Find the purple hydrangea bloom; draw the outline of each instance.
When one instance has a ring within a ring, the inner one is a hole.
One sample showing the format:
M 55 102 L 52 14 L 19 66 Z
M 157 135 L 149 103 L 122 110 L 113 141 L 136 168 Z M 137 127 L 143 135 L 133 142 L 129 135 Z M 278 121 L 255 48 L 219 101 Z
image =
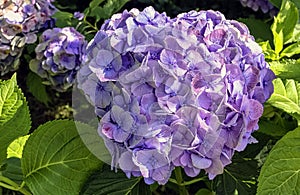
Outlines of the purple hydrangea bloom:
M 264 13 L 270 13 L 270 15 L 275 15 L 278 11 L 278 9 L 272 5 L 272 3 L 268 0 L 240 0 L 241 4 L 245 7 L 248 7 L 255 11 L 261 10 Z
M 53 26 L 53 19 L 50 17 L 55 13 L 56 9 L 49 0 L 6 0 L 2 0 L 0 3 L 0 67 L 0 71 L 1 75 L 3 75 L 10 71 L 13 71 L 17 69 L 19 65 L 19 58 L 21 55 L 23 50 L 24 44 L 29 43 L 34 43 L 37 39 L 36 35 L 37 31 Z
M 194 177 L 198 175 L 201 170 L 205 170 L 211 179 L 222 173 L 225 166 L 231 163 L 231 159 L 235 151 L 241 151 L 250 143 L 257 142 L 250 134 L 258 128 L 258 121 L 263 112 L 263 103 L 269 98 L 273 91 L 272 81 L 275 77 L 265 60 L 261 49 L 250 34 L 248 29 L 244 24 L 231 20 L 227 20 L 220 12 L 212 11 L 189 12 L 180 14 L 172 20 L 165 13 L 159 14 L 151 6 L 140 12 L 136 9 L 117 14 L 105 22 L 101 29 L 87 47 L 87 57 L 84 65 L 78 75 L 78 85 L 95 108 L 95 112 L 100 119 L 98 130 L 99 135 L 105 140 L 106 145 L 112 156 L 112 166 L 121 168 L 129 176 L 143 176 L 146 183 L 150 184 L 156 181 L 160 184 L 165 184 L 168 180 L 174 167 L 179 166 L 183 167 L 187 175 Z
M 79 12 L 74 12 L 74 18 L 79 19 L 77 20 L 82 20 L 84 18 L 84 14 Z
M 25 42 L 25 38 L 24 37 L 16 36 L 11 40 L 7 40 L 5 37 L 1 36 L 1 32 L 0 34 L 0 74 L 1 76 L 5 74 L 10 71 L 15 71 L 19 67 L 20 61 L 19 59 L 22 53 L 24 46 Z
M 49 29 L 43 32 L 40 38 L 40 42 L 35 50 L 36 54 L 36 59 L 31 60 L 30 65 L 30 69 L 44 79 L 44 83 L 53 86 L 53 88 L 59 91 L 66 91 L 73 83 L 84 57 L 87 42 L 85 40 L 84 36 L 78 32 L 72 27 L 66 27 L 64 28 L 59 28 Z M 96 85 L 89 84 L 95 87 Z
M 49 0 L 14 0 L 10 1 L 6 0 L 2 0 L 0 4 L 0 22 L 1 20 L 0 31 L 2 35 L 9 40 L 13 39 L 17 34 L 23 34 L 26 38 L 26 43 L 32 43 L 36 41 L 36 37 L 35 33 L 40 29 L 44 28 L 46 23 L 47 24 L 54 19 L 50 17 L 55 13 L 56 9 Z

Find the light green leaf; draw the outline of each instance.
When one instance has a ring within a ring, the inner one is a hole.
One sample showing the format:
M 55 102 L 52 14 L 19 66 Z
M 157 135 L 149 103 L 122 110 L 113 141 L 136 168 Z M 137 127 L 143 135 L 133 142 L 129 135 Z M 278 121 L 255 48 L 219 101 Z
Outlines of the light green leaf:
M 278 23 L 279 23 L 277 18 L 274 18 L 274 22 L 272 26 L 271 25 L 271 30 L 273 34 L 274 38 L 273 40 L 275 48 L 275 52 L 277 56 L 282 50 L 283 48 L 284 39 L 284 35 L 282 29 L 278 30 L 278 25 L 277 27 Z
M 143 179 L 140 177 L 131 177 L 129 180 L 121 170 L 118 170 L 118 172 L 113 171 L 107 166 L 103 166 L 102 170 L 94 173 L 87 181 L 82 189 L 81 193 L 79 194 L 84 195 L 95 195 L 93 194 L 102 195 L 130 195 L 128 194 L 135 195 L 139 195 L 138 192 L 141 194 L 149 194 L 150 192 L 150 186 L 146 186 L 145 184 L 141 184 L 139 183 L 144 183 Z M 140 188 L 140 185 L 144 185 L 143 188 L 143 193 L 140 192 L 139 189 L 134 189 L 136 188 Z
M 294 43 L 285 48 L 280 54 L 280 58 L 285 57 L 291 57 L 295 55 L 300 53 L 300 41 L 295 43 Z
M 19 137 L 28 134 L 31 127 L 31 120 L 27 103 L 21 91 L 16 84 L 16 79 L 14 75 L 11 80 L 5 81 L 0 81 L 0 91 L 3 108 L 2 113 L 0 117 L 0 147 L 0 164 L 7 156 L 7 148 L 10 144 L 12 142 Z M 9 108 L 7 107 L 12 106 Z
M 290 114 L 295 114 L 299 115 L 300 113 L 299 100 L 299 95 L 297 90 L 299 87 L 299 83 L 291 79 L 287 79 L 285 85 L 284 84 L 280 78 L 278 78 L 273 81 L 274 87 L 274 93 L 273 93 L 268 101 L 268 103 L 275 107 L 276 107 Z
M 87 149 L 81 140 L 76 129 L 76 127 L 73 121 L 63 120 L 52 121 L 38 127 L 29 138 L 26 143 L 23 152 L 23 156 L 21 160 L 22 168 L 26 184 L 32 192 L 34 194 L 45 194 L 66 195 L 64 194 L 73 195 L 77 195 L 79 192 L 82 184 L 94 169 L 99 168 L 102 163 Z M 83 127 L 89 128 L 89 126 L 82 124 L 76 124 Z
M 0 81 L 0 125 L 2 125 L 8 121 L 14 116 L 18 109 L 22 104 L 23 103 L 22 98 L 22 94 L 17 85 L 16 74 L 14 74 L 10 80 Z
M 274 40 L 275 50 L 277 54 L 282 50 L 281 45 L 288 42 L 292 37 L 295 26 L 297 23 L 299 17 L 298 10 L 294 3 L 288 0 L 283 0 L 281 6 L 280 10 L 276 17 L 274 18 L 274 22 L 271 27 L 271 30 L 274 36 Z
M 26 136 L 19 137 L 19 138 L 15 140 L 8 146 L 7 151 L 7 158 L 15 157 L 20 158 L 22 158 L 23 149 L 26 142 L 30 135 L 26 135 Z
M 287 43 L 298 42 L 300 41 L 300 23 L 296 24 L 296 25 L 294 29 L 292 37 Z
M 49 95 L 46 90 L 46 86 L 42 83 L 42 79 L 39 76 L 32 72 L 31 71 L 28 75 L 26 80 L 26 84 L 28 87 L 29 92 L 39 101 L 45 104 L 46 105 L 51 102 Z
M 277 54 L 275 52 L 271 47 L 269 41 L 265 41 L 263 42 L 259 42 L 260 47 L 261 46 L 266 59 L 273 60 L 277 60 L 278 58 Z
M 285 60 L 269 62 L 270 66 L 270 67 L 275 74 L 276 75 L 281 78 L 284 79 L 293 79 L 297 81 L 300 81 L 300 59 L 296 60 L 290 59 L 285 59 Z
M 262 167 L 258 180 L 259 181 L 258 186 L 257 195 L 266 195 L 273 194 L 271 195 L 292 194 L 300 194 L 300 179 L 299 181 L 300 173 L 300 127 L 290 132 L 280 139 L 272 149 L 267 158 L 266 161 Z

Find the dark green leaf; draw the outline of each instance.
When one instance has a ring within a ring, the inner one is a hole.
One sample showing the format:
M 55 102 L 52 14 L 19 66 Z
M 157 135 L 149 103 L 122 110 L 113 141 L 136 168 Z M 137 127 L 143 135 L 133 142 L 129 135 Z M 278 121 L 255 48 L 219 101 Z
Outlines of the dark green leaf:
M 100 167 L 101 161 L 94 156 L 85 146 L 81 140 L 76 129 L 75 123 L 73 121 L 63 120 L 52 121 L 38 127 L 29 138 L 26 143 L 23 152 L 23 156 L 21 160 L 22 168 L 26 184 L 32 192 L 34 194 L 45 194 L 66 195 L 64 194 L 73 195 L 77 195 L 79 192 L 83 182 L 87 179 L 91 172 Z M 80 123 L 76 125 L 82 128 L 89 128 L 89 126 Z
M 198 190 L 195 195 L 214 195 L 214 193 L 208 189 L 204 188 L 203 188 L 199 190 Z
M 261 20 L 256 19 L 252 18 L 240 18 L 238 20 L 246 24 L 249 29 L 251 34 L 257 39 L 268 40 L 272 40 L 272 33 L 270 30 L 270 26 L 268 23 L 264 22 Z
M 256 191 L 256 177 L 258 176 L 257 163 L 255 160 L 239 158 L 238 157 L 233 159 L 233 163 L 229 165 L 224 169 L 224 173 L 222 175 L 218 175 L 213 181 L 213 188 L 216 193 L 216 194 L 225 195 L 232 195 L 236 194 L 249 195 L 254 195 Z M 238 156 L 238 153 L 237 155 L 234 156 Z
M 280 8 L 282 0 L 269 0 L 272 4 L 278 8 Z
M 8 178 L 12 180 L 18 184 L 20 185 L 23 181 L 23 176 L 21 166 L 21 162 L 19 158 L 12 157 L 7 159 L 3 162 L 3 166 L 1 167 L 0 174 L 4 175 L 3 176 Z
M 259 122 L 259 132 L 275 137 L 281 137 L 285 135 L 289 130 L 290 129 L 285 128 L 279 124 L 278 124 L 271 120 L 261 119 Z
M 26 83 L 28 87 L 29 92 L 39 101 L 45 104 L 46 105 L 51 102 L 49 95 L 46 90 L 46 86 L 42 83 L 42 80 L 39 76 L 32 72 L 30 72 L 27 77 Z
M 113 14 L 119 11 L 129 0 L 107 0 L 103 6 L 94 6 L 92 8 L 90 4 L 89 11 L 85 13 L 87 13 L 92 17 L 96 17 L 96 19 L 97 23 L 100 19 L 106 19 L 110 17 Z M 96 0 L 94 5 L 98 4 L 99 5 L 98 2 L 101 2 L 98 0 L 98 1 Z
M 288 133 L 280 140 L 276 144 L 272 149 L 268 156 L 266 161 L 262 167 L 258 180 L 259 181 L 258 186 L 257 195 L 282 194 L 300 194 L 300 179 L 299 181 L 300 173 L 300 128 L 298 128 Z
M 126 195 L 133 194 L 131 195 L 146 194 L 151 194 L 150 189 L 150 187 L 146 185 L 141 177 L 133 177 L 129 179 L 128 179 L 124 173 L 120 170 L 117 172 L 110 170 L 109 166 L 103 166 L 102 170 L 94 173 L 86 182 L 80 194 L 83 195 L 95 195 L 93 194 L 102 195 Z
M 92 9 L 98 6 L 103 2 L 106 0 L 92 0 L 89 5 L 90 8 Z

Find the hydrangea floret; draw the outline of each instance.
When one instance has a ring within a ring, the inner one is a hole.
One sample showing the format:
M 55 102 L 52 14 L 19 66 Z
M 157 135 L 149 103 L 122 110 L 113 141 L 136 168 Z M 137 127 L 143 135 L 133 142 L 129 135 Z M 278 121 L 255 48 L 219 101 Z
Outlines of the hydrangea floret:
M 223 168 L 230 163 L 234 152 L 244 150 L 247 144 L 257 142 L 250 134 L 258 128 L 258 121 L 263 112 L 263 103 L 269 98 L 273 91 L 272 81 L 275 77 L 265 60 L 261 49 L 249 32 L 248 28 L 243 24 L 233 20 L 227 20 L 219 11 L 192 11 L 180 14 L 174 19 L 169 18 L 165 13 L 158 13 L 150 6 L 141 11 L 135 9 L 114 15 L 104 23 L 101 29 L 87 47 L 87 57 L 84 65 L 78 75 L 78 86 L 84 93 L 90 102 L 95 108 L 95 112 L 100 119 L 98 127 L 99 134 L 105 141 L 106 146 L 112 156 L 111 165 L 122 169 L 129 176 L 143 176 L 147 184 L 151 184 L 156 181 L 160 184 L 165 184 L 168 180 L 174 167 L 181 166 L 188 176 L 195 177 L 203 170 L 207 173 L 210 179 L 223 172 Z
M 19 58 L 26 43 L 34 43 L 37 39 L 36 33 L 40 30 L 53 26 L 54 20 L 50 17 L 55 13 L 56 9 L 49 0 L 0 0 L 0 71 L 1 75 L 3 75 L 10 71 L 13 71 L 17 69 L 19 65 Z
M 44 31 L 40 37 L 39 43 L 35 49 L 36 55 L 36 59 L 30 60 L 30 69 L 44 79 L 44 84 L 50 85 L 58 91 L 63 92 L 73 85 L 77 72 L 80 68 L 84 56 L 87 43 L 84 36 L 77 31 L 72 27 L 66 27 L 64 28 L 55 28 Z
M 270 13 L 271 16 L 275 15 L 278 11 L 279 10 L 275 7 L 273 5 L 269 0 L 240 0 L 241 4 L 245 7 L 248 7 L 255 11 L 261 10 L 264 13 Z

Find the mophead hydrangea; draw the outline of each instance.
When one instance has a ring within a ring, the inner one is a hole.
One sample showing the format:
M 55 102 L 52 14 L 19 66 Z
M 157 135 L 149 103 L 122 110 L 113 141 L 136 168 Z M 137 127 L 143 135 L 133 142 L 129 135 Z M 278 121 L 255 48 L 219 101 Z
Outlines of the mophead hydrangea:
M 13 71 L 17 69 L 19 65 L 19 58 L 21 55 L 25 44 L 30 43 L 34 43 L 37 39 L 36 33 L 39 31 L 53 26 L 55 20 L 51 16 L 55 13 L 56 9 L 49 0 L 0 0 L 0 75 L 3 75 L 10 71 Z
M 72 27 L 67 27 L 63 28 L 55 28 L 44 31 L 40 37 L 39 43 L 35 49 L 36 54 L 36 58 L 30 61 L 30 69 L 41 77 L 43 77 L 43 83 L 51 86 L 58 91 L 63 92 L 70 88 L 73 84 L 76 77 L 77 71 L 79 70 L 84 57 L 87 43 L 84 36 L 77 31 Z
M 273 91 L 272 81 L 275 77 L 265 60 L 261 49 L 249 32 L 248 28 L 243 24 L 233 20 L 226 20 L 223 14 L 217 11 L 192 11 L 180 14 L 175 18 L 170 18 L 164 13 L 158 13 L 150 6 L 141 11 L 135 9 L 114 15 L 104 23 L 101 29 L 87 47 L 87 58 L 78 75 L 78 86 L 84 93 L 90 102 L 95 108 L 95 112 L 99 119 L 98 130 L 112 156 L 112 166 L 122 169 L 128 176 L 143 176 L 146 183 L 150 184 L 156 181 L 160 184 L 165 184 L 168 180 L 174 167 L 181 166 L 188 176 L 196 177 L 202 169 L 208 174 L 210 179 L 223 172 L 223 168 L 230 163 L 234 152 L 244 150 L 248 143 L 257 142 L 251 135 L 253 131 L 258 130 L 258 121 L 263 112 L 263 103 L 269 98 Z

